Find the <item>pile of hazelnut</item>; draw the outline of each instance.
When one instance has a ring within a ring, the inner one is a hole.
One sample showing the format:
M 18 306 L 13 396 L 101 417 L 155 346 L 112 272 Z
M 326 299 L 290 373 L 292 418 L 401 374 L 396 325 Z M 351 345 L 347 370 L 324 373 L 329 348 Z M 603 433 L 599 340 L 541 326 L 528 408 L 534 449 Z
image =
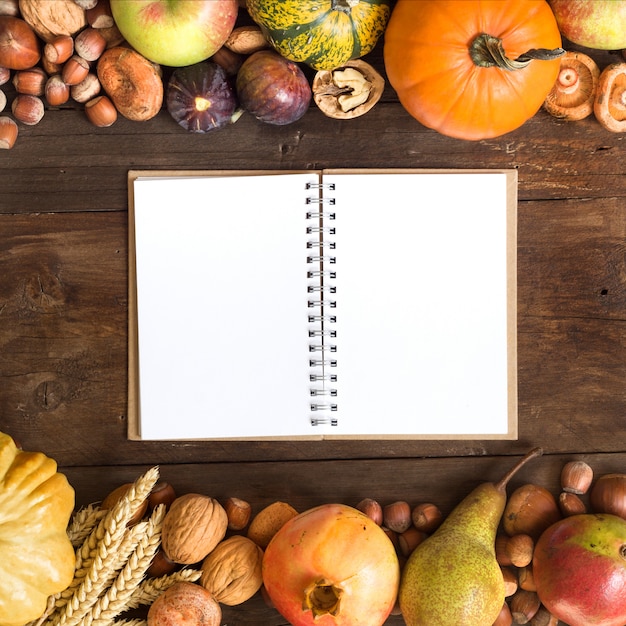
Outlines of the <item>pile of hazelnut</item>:
M 27 125 L 36 125 L 43 118 L 46 107 L 61 107 L 71 100 L 84 105 L 85 113 L 90 122 L 99 127 L 110 126 L 117 118 L 117 111 L 107 96 L 101 93 L 102 89 L 95 68 L 95 63 L 108 47 L 121 43 L 123 39 L 114 22 L 108 0 L 69 0 L 75 9 L 71 11 L 61 10 L 57 2 L 52 3 L 67 22 L 63 24 L 54 23 L 59 33 L 47 30 L 45 23 L 33 25 L 22 16 L 23 6 L 16 0 L 0 0 L 0 41 L 3 36 L 21 40 L 21 48 L 12 64 L 12 68 L 0 66 L 0 85 L 11 83 L 16 93 L 10 105 L 12 116 L 0 115 L 0 148 L 12 148 L 17 138 L 18 130 L 17 122 Z M 0 88 L 0 112 L 7 107 L 7 94 Z

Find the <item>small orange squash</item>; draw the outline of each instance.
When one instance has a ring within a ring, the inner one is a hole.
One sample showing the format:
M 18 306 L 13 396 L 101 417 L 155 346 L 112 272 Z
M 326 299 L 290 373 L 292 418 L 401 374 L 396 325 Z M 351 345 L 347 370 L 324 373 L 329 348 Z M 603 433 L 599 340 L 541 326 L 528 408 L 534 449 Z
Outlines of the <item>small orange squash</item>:
M 559 69 L 559 58 L 564 52 L 561 48 L 561 38 L 554 14 L 545 0 L 520 1 L 516 0 L 398 0 L 387 27 L 384 48 L 384 61 L 388 79 L 406 110 L 422 124 L 443 134 L 462 139 L 476 140 L 498 136 L 518 128 L 538 111 L 555 82 Z

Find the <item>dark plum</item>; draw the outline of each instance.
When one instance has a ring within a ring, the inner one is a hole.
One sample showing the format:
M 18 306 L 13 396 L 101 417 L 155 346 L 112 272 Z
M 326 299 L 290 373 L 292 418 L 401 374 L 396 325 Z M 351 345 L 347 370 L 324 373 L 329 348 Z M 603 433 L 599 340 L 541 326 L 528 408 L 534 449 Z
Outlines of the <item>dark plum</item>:
M 235 89 L 223 68 L 211 61 L 204 61 L 196 64 L 175 69 L 168 82 L 166 93 L 166 108 L 174 120 L 188 132 L 203 133 L 223 127 L 237 120 L 239 112 Z
M 295 63 L 281 56 L 273 50 L 261 50 L 250 55 L 245 61 L 238 72 L 236 82 L 237 95 L 242 108 L 263 122 L 276 125 L 285 125 L 294 122 L 302 117 L 308 109 L 312 96 L 312 91 L 307 79 L 300 67 Z

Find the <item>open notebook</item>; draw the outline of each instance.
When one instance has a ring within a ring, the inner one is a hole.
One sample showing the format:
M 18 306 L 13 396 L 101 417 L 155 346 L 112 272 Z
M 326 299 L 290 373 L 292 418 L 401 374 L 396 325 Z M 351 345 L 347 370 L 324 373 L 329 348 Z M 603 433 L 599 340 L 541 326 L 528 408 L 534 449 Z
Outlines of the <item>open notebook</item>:
M 191 172 L 133 171 L 129 173 L 130 280 L 129 439 L 189 439 L 369 438 L 514 439 L 517 435 L 516 282 L 517 179 L 515 170 L 327 170 L 323 171 L 213 171 Z

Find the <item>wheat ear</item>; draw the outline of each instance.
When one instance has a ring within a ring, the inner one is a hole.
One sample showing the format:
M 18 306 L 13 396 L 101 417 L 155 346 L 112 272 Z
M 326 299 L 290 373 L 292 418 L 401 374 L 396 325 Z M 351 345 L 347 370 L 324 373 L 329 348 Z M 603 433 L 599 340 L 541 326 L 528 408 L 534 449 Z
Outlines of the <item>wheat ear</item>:
M 134 591 L 144 578 L 146 571 L 150 565 L 154 556 L 160 545 L 162 523 L 167 509 L 163 504 L 156 507 L 148 523 L 148 528 L 142 535 L 134 551 L 109 588 L 95 603 L 81 622 L 81 626 L 90 626 L 99 622 L 109 623 L 116 617 L 127 609 L 128 602 Z
M 119 560 L 117 553 L 125 538 L 128 522 L 146 499 L 158 479 L 158 468 L 153 468 L 137 480 L 125 495 L 112 507 L 85 541 L 77 554 L 82 557 L 81 567 L 77 567 L 72 583 L 57 602 L 57 612 L 52 617 L 52 623 L 59 626 L 77 626 L 84 615 L 88 612 L 112 578 L 111 574 L 115 565 Z
M 202 572 L 196 569 L 185 569 L 157 578 L 148 578 L 143 580 L 134 591 L 128 603 L 127 609 L 133 609 L 143 605 L 151 605 L 161 593 L 177 582 L 195 582 L 200 579 Z

